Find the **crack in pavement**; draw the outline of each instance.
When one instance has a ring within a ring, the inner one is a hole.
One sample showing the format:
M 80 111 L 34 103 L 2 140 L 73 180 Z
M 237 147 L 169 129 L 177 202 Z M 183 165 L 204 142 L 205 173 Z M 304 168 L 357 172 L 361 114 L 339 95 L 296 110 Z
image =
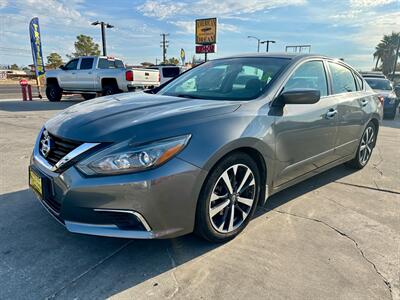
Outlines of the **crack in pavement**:
M 389 193 L 400 195 L 400 192 L 390 190 L 386 189 L 382 189 L 378 187 L 376 188 L 362 185 L 349 183 L 338 181 L 334 181 L 334 183 L 345 185 L 351 186 L 354 187 L 368 189 L 376 191 L 384 192 Z
M 171 262 L 172 267 L 171 274 L 175 282 L 176 286 L 175 290 L 173 292 L 170 296 L 167 297 L 167 299 L 170 299 L 174 297 L 179 291 L 180 287 L 175 274 L 174 271 L 176 268 L 176 264 L 175 260 L 170 252 L 168 247 L 167 246 L 166 250 Z
M 291 213 L 284 211 L 272 209 L 274 210 L 271 210 L 277 212 L 281 214 L 285 214 L 299 218 L 300 218 L 316 222 L 324 225 L 333 230 L 342 236 L 352 241 L 354 244 L 356 248 L 364 259 L 366 261 L 373 267 L 376 273 L 380 276 L 387 287 L 391 296 L 393 300 L 392 287 L 390 283 L 382 274 L 371 260 L 366 257 L 363 251 L 359 246 L 356 240 L 351 237 L 345 233 L 325 222 L 321 220 L 307 217 Z
M 82 273 L 68 282 L 58 290 L 52 294 L 44 298 L 47 300 L 48 299 L 54 299 L 61 292 L 66 289 L 80 279 L 92 271 L 117 254 L 127 247 L 130 244 L 135 240 L 130 240 L 102 259 Z

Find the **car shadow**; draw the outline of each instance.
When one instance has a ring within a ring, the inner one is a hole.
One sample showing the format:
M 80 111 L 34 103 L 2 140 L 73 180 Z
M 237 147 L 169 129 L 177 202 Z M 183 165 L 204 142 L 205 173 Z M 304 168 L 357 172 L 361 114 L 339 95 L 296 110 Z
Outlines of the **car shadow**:
M 6 101 L 0 100 L 0 110 L 11 112 L 17 112 L 38 111 L 42 111 L 61 110 L 69 107 L 75 104 L 82 102 L 83 101 L 75 98 L 70 100 L 63 100 L 59 102 L 50 102 L 46 100 L 24 101 Z
M 158 276 L 218 248 L 222 244 L 211 244 L 197 237 L 193 234 L 170 240 L 129 240 L 81 235 L 69 233 L 46 212 L 29 189 L 0 195 L 0 276 L 0 298 L 11 298 L 16 295 L 22 298 L 46 298 L 52 296 L 59 296 L 67 298 L 107 298 L 120 293 L 145 282 L 152 287 L 158 286 Z M 254 219 L 264 215 L 269 211 L 306 193 L 351 174 L 353 171 L 343 166 L 338 166 L 270 197 L 265 205 L 257 209 Z
M 400 129 L 400 113 L 397 113 L 397 114 L 394 120 L 383 119 L 381 123 L 381 126 L 394 128 L 399 129 Z

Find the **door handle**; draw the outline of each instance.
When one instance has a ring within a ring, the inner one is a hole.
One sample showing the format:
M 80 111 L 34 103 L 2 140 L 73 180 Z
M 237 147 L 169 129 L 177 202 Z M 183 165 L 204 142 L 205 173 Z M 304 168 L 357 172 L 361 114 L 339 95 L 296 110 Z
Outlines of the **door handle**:
M 364 100 L 361 101 L 361 106 L 363 107 L 367 106 L 367 105 L 369 101 L 364 99 Z
M 74 75 L 77 73 L 73 72 L 70 74 Z
M 335 109 L 331 108 L 332 109 L 329 109 L 325 116 L 327 120 L 328 119 L 331 119 L 335 117 L 335 115 L 339 112 Z
M 88 72 L 88 74 L 92 74 L 92 72 Z

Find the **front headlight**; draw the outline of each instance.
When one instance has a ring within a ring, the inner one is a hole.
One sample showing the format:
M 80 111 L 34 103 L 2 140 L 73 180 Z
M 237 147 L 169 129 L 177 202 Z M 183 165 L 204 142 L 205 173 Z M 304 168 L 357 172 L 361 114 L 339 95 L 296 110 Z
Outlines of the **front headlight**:
M 77 165 L 79 170 L 88 175 L 108 175 L 130 173 L 152 168 L 159 166 L 172 158 L 185 148 L 190 139 L 191 135 L 186 135 L 162 140 L 151 143 L 132 149 L 125 149 L 124 151 L 110 154 L 99 158 L 97 157 L 83 161 Z

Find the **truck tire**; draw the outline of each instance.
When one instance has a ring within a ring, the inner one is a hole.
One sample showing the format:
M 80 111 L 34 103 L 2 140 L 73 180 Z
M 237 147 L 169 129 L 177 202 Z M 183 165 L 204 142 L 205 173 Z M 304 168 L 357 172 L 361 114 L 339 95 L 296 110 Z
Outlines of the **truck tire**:
M 119 93 L 119 91 L 118 87 L 114 84 L 108 84 L 104 86 L 102 91 L 102 95 L 105 96 L 111 95 Z
M 86 94 L 82 94 L 82 96 L 85 100 L 89 100 L 95 98 L 96 96 L 96 94 L 94 94 L 84 93 Z
M 62 96 L 62 90 L 59 86 L 59 85 L 55 83 L 50 83 L 52 84 L 48 84 L 46 88 L 46 95 L 48 100 L 52 102 L 57 102 L 61 100 Z

